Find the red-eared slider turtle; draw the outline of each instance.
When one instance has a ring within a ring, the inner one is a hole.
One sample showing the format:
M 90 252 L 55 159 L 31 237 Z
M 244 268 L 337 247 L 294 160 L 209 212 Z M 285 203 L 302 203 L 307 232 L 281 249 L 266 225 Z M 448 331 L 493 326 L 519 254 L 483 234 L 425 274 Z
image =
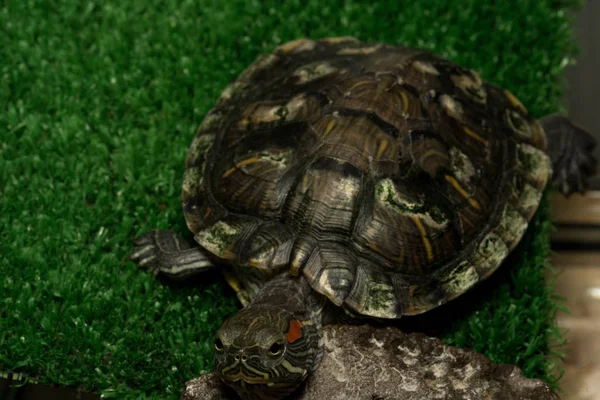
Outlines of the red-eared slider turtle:
M 330 38 L 317 41 L 302 39 L 287 43 L 255 61 L 223 93 L 214 108 L 207 114 L 189 148 L 182 188 L 183 208 L 188 227 L 195 236 L 193 245 L 167 230 L 152 231 L 136 239 L 137 246 L 131 257 L 140 265 L 175 279 L 219 267 L 245 307 L 222 325 L 215 338 L 215 371 L 245 399 L 280 399 L 295 389 L 318 365 L 322 355 L 322 325 L 344 315 L 390 319 L 426 312 L 460 295 L 493 273 L 521 238 L 538 205 L 550 175 L 562 193 L 581 191 L 596 165 L 590 153 L 595 143 L 591 136 L 564 117 L 555 115 L 535 120 L 512 93 L 482 80 L 477 73 L 424 51 L 358 41 L 352 38 Z

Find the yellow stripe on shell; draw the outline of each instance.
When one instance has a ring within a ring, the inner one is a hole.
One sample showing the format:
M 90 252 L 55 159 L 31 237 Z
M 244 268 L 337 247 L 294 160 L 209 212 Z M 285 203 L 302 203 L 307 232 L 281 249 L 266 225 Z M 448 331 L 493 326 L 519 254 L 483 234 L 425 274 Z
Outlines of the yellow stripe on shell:
M 229 176 L 230 175 L 238 169 L 243 166 L 257 162 L 261 159 L 260 158 L 255 156 L 237 163 L 231 168 L 224 173 L 222 177 L 224 178 Z
M 445 175 L 445 179 L 458 191 L 460 195 L 467 199 L 471 205 L 473 207 L 478 210 L 482 209 L 481 208 L 480 204 L 474 199 L 472 198 L 470 194 L 466 192 L 455 178 L 449 175 Z
M 378 150 L 376 158 L 379 160 L 386 149 L 388 145 L 388 140 L 384 140 L 386 139 L 382 140 Z
M 419 157 L 419 161 L 420 165 L 423 165 L 424 161 L 429 157 L 435 155 L 439 156 L 446 159 L 448 158 L 448 155 L 440 151 L 433 149 L 429 149 Z
M 509 91 L 505 89 L 504 88 L 504 93 L 506 97 L 513 106 L 519 109 L 523 112 L 527 112 L 525 108 L 518 98 L 515 96 Z
M 466 134 L 483 144 L 486 145 L 488 144 L 488 141 L 479 135 L 469 128 L 465 126 L 464 125 L 463 129 Z
M 331 120 L 328 124 L 323 135 L 322 134 L 322 139 L 325 139 L 333 129 L 335 125 L 336 121 L 335 120 Z
M 254 181 L 249 179 L 245 184 L 234 193 L 231 197 L 231 199 L 236 199 L 244 193 L 244 192 L 252 185 L 256 183 Z
M 356 88 L 366 84 L 370 84 L 372 82 L 369 80 L 362 80 L 364 81 L 360 81 L 354 84 L 349 88 L 348 87 L 347 92 L 350 92 Z
M 406 114 L 408 110 L 409 105 L 409 101 L 408 96 L 403 92 L 405 91 L 399 91 L 399 93 L 402 98 L 403 105 L 402 110 L 403 114 Z
M 426 231 L 421 221 L 418 217 L 411 217 L 411 218 L 415 224 L 421 235 L 421 237 L 427 253 L 427 257 L 428 261 L 432 261 L 434 257 L 432 247 L 429 239 L 427 236 Z

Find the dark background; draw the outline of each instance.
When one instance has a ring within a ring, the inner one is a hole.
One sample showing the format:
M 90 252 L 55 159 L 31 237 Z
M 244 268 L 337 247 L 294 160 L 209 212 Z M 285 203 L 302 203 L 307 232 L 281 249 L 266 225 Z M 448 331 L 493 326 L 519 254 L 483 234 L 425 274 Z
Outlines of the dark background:
M 576 14 L 576 27 L 580 49 L 580 54 L 577 58 L 577 64 L 569 68 L 567 72 L 568 84 L 566 101 L 565 105 L 572 119 L 592 132 L 600 144 L 600 26 L 600 0 L 586 0 L 584 8 Z M 600 176 L 596 176 L 592 184 L 593 189 L 600 190 Z M 596 155 L 600 160 L 600 146 L 596 150 Z

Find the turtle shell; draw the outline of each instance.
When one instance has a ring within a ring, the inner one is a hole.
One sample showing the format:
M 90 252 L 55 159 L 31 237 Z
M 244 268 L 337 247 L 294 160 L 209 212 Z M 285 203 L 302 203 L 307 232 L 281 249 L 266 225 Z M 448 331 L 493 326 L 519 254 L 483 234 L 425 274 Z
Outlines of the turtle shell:
M 182 192 L 185 218 L 199 245 L 235 267 L 231 286 L 252 296 L 263 282 L 283 271 L 304 276 L 313 288 L 334 303 L 351 312 L 385 319 L 422 313 L 458 296 L 491 274 L 520 240 L 537 207 L 551 170 L 543 129 L 512 93 L 483 81 L 476 72 L 421 50 L 362 42 L 352 38 L 329 38 L 317 41 L 302 39 L 280 45 L 272 54 L 260 57 L 224 90 L 215 107 L 207 114 L 189 150 Z

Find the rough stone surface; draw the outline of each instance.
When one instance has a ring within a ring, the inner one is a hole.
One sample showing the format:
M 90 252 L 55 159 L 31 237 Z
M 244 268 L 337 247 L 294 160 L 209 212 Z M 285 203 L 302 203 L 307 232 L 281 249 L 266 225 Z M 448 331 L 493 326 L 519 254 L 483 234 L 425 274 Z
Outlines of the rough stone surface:
M 504 400 L 538 400 L 558 398 L 543 381 L 525 378 L 516 366 L 493 363 L 481 354 L 467 349 L 461 349 L 444 345 L 440 340 L 418 333 L 406 334 L 393 327 L 377 328 L 366 325 L 361 326 L 341 325 L 325 327 L 325 356 L 319 368 L 290 400 L 326 399 L 331 400 L 398 400 L 402 399 L 421 400 L 443 399 Z M 215 375 L 207 374 L 188 382 L 182 400 L 238 400 L 237 396 L 222 385 Z

